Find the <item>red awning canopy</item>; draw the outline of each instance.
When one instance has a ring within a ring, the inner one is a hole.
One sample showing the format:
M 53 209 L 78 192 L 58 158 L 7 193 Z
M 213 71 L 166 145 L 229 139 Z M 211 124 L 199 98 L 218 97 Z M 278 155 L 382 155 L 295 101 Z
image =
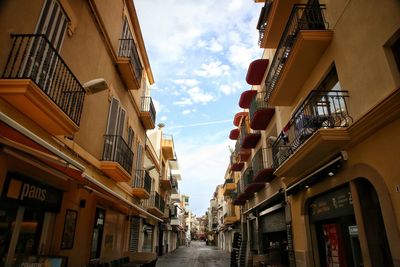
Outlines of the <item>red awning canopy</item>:
M 248 112 L 239 112 L 235 114 L 233 123 L 235 126 L 239 126 L 239 124 L 241 120 L 242 117 L 247 116 Z
M 242 92 L 242 93 L 239 100 L 239 105 L 241 108 L 248 109 L 253 98 L 256 96 L 257 92 L 256 90 L 249 90 Z
M 250 63 L 246 77 L 246 82 L 251 85 L 260 85 L 264 75 L 268 66 L 269 60 L 267 59 L 257 59 Z
M 229 135 L 229 138 L 232 140 L 237 140 L 239 136 L 240 132 L 238 128 L 236 128 L 232 130 L 231 131 Z

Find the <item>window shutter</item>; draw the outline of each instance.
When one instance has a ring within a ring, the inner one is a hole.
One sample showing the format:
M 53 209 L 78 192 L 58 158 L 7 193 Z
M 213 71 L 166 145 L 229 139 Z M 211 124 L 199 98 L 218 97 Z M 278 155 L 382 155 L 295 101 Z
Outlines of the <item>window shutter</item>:
M 111 101 L 109 113 L 108 123 L 106 133 L 108 135 L 115 135 L 117 124 L 117 117 L 118 113 L 119 103 L 117 99 L 113 98 Z
M 116 135 L 123 136 L 124 125 L 125 119 L 125 109 L 124 111 L 121 107 L 119 110 L 118 123 Z

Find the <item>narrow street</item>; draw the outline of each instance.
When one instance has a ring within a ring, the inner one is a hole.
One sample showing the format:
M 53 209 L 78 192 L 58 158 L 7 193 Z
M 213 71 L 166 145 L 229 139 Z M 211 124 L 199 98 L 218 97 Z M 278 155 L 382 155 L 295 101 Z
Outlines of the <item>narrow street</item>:
M 201 267 L 205 266 L 210 267 L 224 267 L 229 266 L 230 256 L 229 252 L 222 251 L 213 246 L 206 246 L 204 241 L 192 241 L 190 247 L 180 247 L 173 252 L 167 255 L 160 257 L 157 262 L 157 267 L 178 267 L 182 266 L 189 267 Z

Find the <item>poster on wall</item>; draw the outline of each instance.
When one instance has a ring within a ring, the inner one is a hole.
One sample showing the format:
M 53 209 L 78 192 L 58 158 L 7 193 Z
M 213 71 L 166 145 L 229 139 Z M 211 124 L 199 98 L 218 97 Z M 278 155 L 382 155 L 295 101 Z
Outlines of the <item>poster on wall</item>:
M 325 249 L 326 267 L 347 267 L 346 263 L 344 247 L 343 243 L 339 224 L 325 224 L 322 225 L 324 237 L 325 245 Z

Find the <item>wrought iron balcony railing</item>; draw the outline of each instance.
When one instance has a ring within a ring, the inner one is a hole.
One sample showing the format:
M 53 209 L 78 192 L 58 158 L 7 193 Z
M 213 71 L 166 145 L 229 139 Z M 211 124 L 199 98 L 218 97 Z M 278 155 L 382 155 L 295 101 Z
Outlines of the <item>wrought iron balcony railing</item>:
M 266 94 L 265 99 L 267 102 L 275 87 L 275 86 L 280 78 L 282 71 L 285 66 L 286 61 L 290 55 L 293 46 L 298 36 L 299 31 L 304 30 L 324 30 L 328 28 L 328 25 L 324 17 L 322 12 L 325 7 L 324 5 L 315 5 L 317 4 L 308 5 L 296 4 L 293 8 L 287 24 L 281 38 L 267 76 L 266 81 Z
M 145 207 L 150 208 L 157 208 L 159 211 L 164 212 L 165 206 L 165 202 L 161 197 L 158 192 L 155 191 L 151 191 L 150 198 L 145 200 L 144 201 L 143 203 Z
M 258 43 L 260 46 L 264 37 L 265 30 L 268 22 L 269 16 L 270 11 L 273 0 L 266 0 L 265 3 L 264 7 L 262 7 L 257 25 L 257 30 L 259 30 L 259 36 Z
M 137 51 L 137 48 L 133 39 L 120 39 L 120 43 L 118 55 L 119 57 L 123 57 L 130 58 L 130 61 L 133 67 L 135 75 L 135 78 L 139 81 L 141 80 L 143 68 L 140 61 L 139 55 Z
M 149 112 L 153 121 L 154 122 L 155 122 L 156 116 L 156 111 L 151 97 L 147 96 L 145 96 L 141 98 L 141 111 L 144 112 Z
M 13 41 L 11 51 L 7 59 L 6 66 L 2 75 L 2 79 L 30 79 L 77 125 L 79 126 L 83 106 L 85 91 L 83 87 L 45 35 L 35 34 L 12 34 Z
M 322 128 L 341 128 L 348 127 L 351 122 L 352 124 L 352 119 L 348 112 L 346 100 L 349 96 L 348 91 L 311 91 L 300 107 L 296 110 L 294 114 L 282 131 L 275 142 L 273 143 L 272 148 L 274 167 L 277 168 L 304 143 L 311 137 L 313 133 Z
M 135 188 L 142 188 L 146 190 L 146 191 L 150 193 L 151 191 L 152 178 L 151 177 L 148 172 L 149 171 L 143 170 L 135 170 L 134 173 L 134 178 L 132 183 L 132 187 Z
M 261 171 L 265 169 L 274 169 L 273 163 L 272 150 L 271 148 L 260 148 L 255 154 L 253 158 L 252 159 L 252 166 L 254 174 L 258 174 Z
M 129 174 L 131 174 L 133 159 L 134 154 L 131 149 L 121 136 L 117 135 L 105 135 L 104 138 L 105 138 L 103 151 L 103 155 L 102 160 L 105 161 L 111 161 L 119 163 Z
M 234 183 L 234 179 L 232 178 L 227 178 L 229 179 L 225 179 L 225 184 L 232 183 Z

